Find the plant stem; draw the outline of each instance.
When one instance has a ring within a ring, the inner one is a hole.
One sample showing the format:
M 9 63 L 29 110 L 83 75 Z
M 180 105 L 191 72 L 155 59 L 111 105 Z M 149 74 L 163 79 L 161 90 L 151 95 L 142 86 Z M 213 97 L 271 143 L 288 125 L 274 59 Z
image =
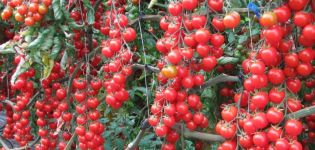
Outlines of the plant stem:
M 180 126 L 176 125 L 172 128 L 174 129 L 179 133 L 183 134 L 185 136 L 183 137 L 189 138 L 196 139 L 204 141 L 213 142 L 222 142 L 226 140 L 221 136 L 219 135 L 206 133 L 194 131 L 189 131 L 187 128 L 181 129 Z
M 135 139 L 129 144 L 128 145 L 126 149 L 124 150 L 132 150 L 136 148 L 140 142 L 142 137 L 144 136 L 147 129 L 151 127 L 150 126 L 147 119 L 145 119 L 141 124 L 139 133 L 137 135 Z
M 149 71 L 151 71 L 155 73 L 159 73 L 161 71 L 157 68 L 152 66 L 139 64 L 133 64 L 132 67 L 132 69 L 136 70 L 137 69 L 144 69 L 142 70 L 147 69 Z
M 81 66 L 83 62 L 84 61 L 80 61 L 80 63 L 79 61 L 76 67 L 72 73 L 68 81 L 67 94 L 66 99 L 66 103 L 67 101 L 68 106 L 71 106 L 70 97 L 72 93 L 71 94 L 72 84 L 74 79 L 77 73 L 81 67 Z
M 72 143 L 75 141 L 76 135 L 77 134 L 73 133 L 72 136 L 66 146 L 64 150 L 70 150 L 71 148 Z
M 30 148 L 36 144 L 38 141 L 39 143 L 40 137 L 37 137 L 34 141 L 25 146 L 17 148 L 9 149 L 12 150 L 24 150 Z
M 230 76 L 225 74 L 221 74 L 217 76 L 213 78 L 212 78 L 205 82 L 202 86 L 191 89 L 193 91 L 201 91 L 205 89 L 205 88 L 219 83 L 226 82 L 238 82 L 240 81 L 239 77 L 235 76 Z
M 4 140 L 5 140 L 1 135 L 0 137 L 0 142 L 3 147 L 5 150 L 9 150 L 10 149 L 7 145 Z
M 97 10 L 97 9 L 100 4 L 100 2 L 103 0 L 97 0 L 94 4 L 93 8 L 95 9 L 93 10 Z
M 160 19 L 164 16 L 160 15 L 145 15 L 140 19 L 148 21 L 160 21 Z M 232 8 L 234 9 L 229 9 L 229 12 L 231 11 L 235 11 L 241 13 L 246 13 L 248 12 L 248 8 Z M 201 11 L 203 12 L 198 12 L 191 14 L 194 15 L 206 15 L 207 13 L 207 11 Z M 139 19 L 138 17 L 137 19 L 131 20 L 129 23 L 129 25 L 132 25 L 136 23 Z M 264 7 L 260 7 L 260 9 L 264 9 Z M 222 12 L 224 13 L 228 13 L 228 12 Z M 153 0 L 150 2 L 154 1 L 156 0 Z
M 315 113 L 315 106 L 310 106 L 312 107 L 308 107 L 300 110 L 299 111 L 288 114 L 285 118 L 287 120 L 291 118 L 297 119 L 305 117 Z
M 29 102 L 26 106 L 25 108 L 29 108 L 33 103 L 34 102 L 35 102 L 37 97 L 41 94 L 41 93 L 40 89 L 38 92 L 34 94 L 32 98 L 31 98 Z
M 15 105 L 15 103 L 7 99 L 6 99 L 2 101 L 0 101 L 1 102 L 7 104 L 13 108 Z
M 35 140 L 28 144 L 22 147 L 13 148 L 9 148 L 5 142 L 3 141 L 7 139 L 4 139 L 1 135 L 0 138 L 0 142 L 2 146 L 3 146 L 5 150 L 24 150 L 30 148 L 36 144 L 38 141 L 39 143 L 40 137 L 37 137 Z
M 140 142 L 142 137 L 145 135 L 146 129 L 141 129 L 134 140 L 129 144 L 128 145 L 126 149 L 124 150 L 132 150 L 136 148 Z

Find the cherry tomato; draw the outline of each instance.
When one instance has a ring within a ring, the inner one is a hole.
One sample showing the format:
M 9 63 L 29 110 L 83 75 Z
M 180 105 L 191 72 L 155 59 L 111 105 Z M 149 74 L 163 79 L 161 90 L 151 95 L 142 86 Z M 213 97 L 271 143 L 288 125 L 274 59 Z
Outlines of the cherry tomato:
M 264 26 L 265 27 L 270 27 L 276 24 L 277 22 L 277 17 L 275 13 L 273 12 L 267 12 L 263 14 L 260 19 L 260 25 Z
M 208 0 L 208 6 L 210 9 L 210 10 L 218 12 L 222 11 L 223 7 L 223 0 Z
M 192 10 L 196 8 L 198 4 L 198 0 L 183 0 L 182 3 L 182 7 L 187 10 Z
M 237 27 L 239 25 L 240 21 L 240 16 L 237 12 L 233 11 L 235 12 L 232 12 L 224 17 L 223 21 L 225 28 L 232 28 L 230 29 Z
M 294 119 L 290 119 L 286 121 L 285 126 L 285 132 L 289 135 L 293 136 L 297 136 L 297 135 L 301 134 L 302 130 L 302 123 L 299 121 Z
M 175 3 L 173 2 L 169 4 L 168 7 L 168 11 L 171 15 L 176 16 L 180 15 L 182 12 L 182 4 L 180 3 Z

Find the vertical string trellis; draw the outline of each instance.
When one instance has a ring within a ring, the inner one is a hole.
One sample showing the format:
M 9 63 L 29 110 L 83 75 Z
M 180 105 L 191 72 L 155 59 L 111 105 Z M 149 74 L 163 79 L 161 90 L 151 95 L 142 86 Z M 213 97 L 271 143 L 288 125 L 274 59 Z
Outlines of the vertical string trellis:
M 146 95 L 145 93 L 146 97 L 146 104 L 148 109 L 147 110 L 148 116 L 150 116 L 149 103 L 148 87 L 147 82 L 147 63 L 146 58 L 147 58 L 145 49 L 144 45 L 143 36 L 141 24 L 141 21 L 140 21 L 142 17 L 141 4 L 141 0 L 140 0 L 138 4 L 139 17 L 138 22 L 140 34 L 142 48 L 144 60 L 144 63 L 145 67 L 143 71 L 144 71 L 145 89 Z

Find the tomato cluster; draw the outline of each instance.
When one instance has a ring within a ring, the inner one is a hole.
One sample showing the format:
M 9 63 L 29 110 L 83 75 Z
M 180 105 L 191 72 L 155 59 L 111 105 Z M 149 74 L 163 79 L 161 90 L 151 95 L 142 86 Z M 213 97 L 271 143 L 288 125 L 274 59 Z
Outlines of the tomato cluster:
M 103 40 L 101 45 L 102 51 L 103 56 L 109 60 L 103 65 L 103 69 L 105 76 L 104 86 L 108 94 L 105 99 L 105 102 L 109 105 L 114 108 L 120 108 L 124 102 L 129 99 L 129 92 L 125 89 L 126 81 L 127 77 L 132 74 L 132 69 L 130 63 L 132 59 L 133 54 L 128 44 L 136 39 L 136 31 L 132 28 L 128 26 L 128 20 L 127 16 L 122 13 L 118 3 L 113 4 L 110 0 L 107 4 L 111 7 L 112 11 L 105 11 L 106 17 L 104 21 L 104 26 L 100 28 L 101 33 L 109 37 L 109 39 Z
M 305 86 L 307 89 L 303 96 L 304 104 L 306 107 L 310 106 L 314 106 L 315 104 L 314 100 L 315 98 L 315 89 L 314 91 L 315 86 L 315 82 L 314 77 L 313 79 L 309 79 L 305 81 Z M 315 141 L 315 116 L 314 114 L 310 114 L 312 115 L 305 117 L 305 121 L 307 126 L 306 127 L 305 131 L 308 131 L 307 135 L 308 137 L 309 138 L 304 140 L 305 144 L 309 143 L 308 142 L 313 144 Z
M 29 69 L 29 70 L 19 76 L 19 77 L 15 82 L 10 84 L 10 95 L 17 94 L 14 100 L 17 103 L 12 107 L 7 106 L 6 108 L 7 114 L 7 123 L 4 128 L 3 133 L 3 137 L 8 138 L 14 138 L 19 144 L 23 146 L 27 144 L 29 141 L 33 140 L 33 135 L 31 135 L 31 128 L 29 119 L 31 115 L 30 111 L 27 107 L 27 105 L 30 101 L 30 100 L 34 93 L 35 92 L 33 82 L 29 79 L 35 76 L 35 69 Z
M 202 86 L 205 82 L 205 74 L 201 72 L 212 72 L 217 65 L 217 59 L 223 55 L 223 50 L 221 47 L 225 42 L 225 37 L 220 32 L 225 30 L 225 28 L 234 28 L 240 23 L 240 15 L 236 12 L 229 13 L 224 19 L 213 17 L 211 29 L 207 29 L 207 15 L 198 14 L 191 15 L 191 10 L 194 10 L 201 3 L 197 0 L 184 0 L 181 2 L 170 2 L 167 9 L 169 14 L 163 17 L 160 21 L 160 27 L 164 32 L 164 36 L 157 41 L 156 48 L 162 55 L 163 59 L 158 62 L 157 66 L 161 71 L 158 75 L 158 79 L 161 85 L 155 95 L 154 102 L 150 109 L 152 114 L 149 118 L 150 125 L 154 127 L 156 135 L 161 137 L 165 137 L 167 142 L 162 147 L 163 150 L 168 150 L 175 149 L 175 144 L 179 137 L 179 133 L 174 130 L 176 123 L 183 122 L 189 130 L 194 131 L 199 127 L 204 128 L 208 127 L 208 118 L 201 112 L 203 105 L 200 96 L 191 92 L 192 89 Z M 221 11 L 223 6 L 223 1 L 218 1 L 208 0 L 208 8 L 212 11 Z M 213 31 L 218 33 L 212 33 Z
M 48 11 L 48 10 L 51 5 L 52 1 L 50 0 L 41 0 L 43 1 L 35 0 L 30 1 L 16 0 L 12 0 L 10 1 L 4 0 L 1 2 L 5 5 L 7 5 L 5 9 L 1 12 L 1 16 L 3 20 L 8 20 L 12 17 L 14 17 L 15 21 L 23 23 L 27 26 L 32 26 L 37 22 L 41 21 L 44 16 Z
M 73 29 L 66 43 L 74 44 L 74 58 L 70 58 L 65 62 L 58 60 L 66 53 L 72 50 L 65 50 L 63 45 L 60 53 L 54 61 L 50 75 L 36 84 L 39 77 L 35 77 L 35 71 L 32 67 L 38 67 L 38 62 L 27 60 L 31 65 L 30 69 L 18 76 L 16 80 L 8 85 L 3 79 L 10 80 L 16 71 L 0 72 L 1 91 L 0 99 L 3 104 L 0 108 L 6 111 L 7 123 L 3 130 L 3 137 L 9 139 L 15 139 L 22 147 L 35 139 L 31 133 L 35 132 L 40 138 L 40 142 L 36 145 L 36 149 L 64 149 L 72 137 L 76 136 L 79 149 L 104 149 L 105 140 L 102 134 L 106 127 L 99 121 L 103 114 L 98 108 L 101 103 L 105 103 L 115 109 L 119 108 L 130 98 L 127 89 L 127 79 L 133 73 L 132 66 L 135 57 L 129 45 L 137 44 L 136 40 L 137 34 L 135 29 L 129 26 L 129 19 L 138 16 L 142 17 L 142 12 L 138 12 L 138 7 L 132 6 L 130 13 L 126 13 L 126 0 L 109 0 L 95 8 L 94 16 L 95 20 L 93 25 L 87 24 L 89 9 L 80 1 L 69 1 L 67 7 L 71 17 L 77 24 L 81 24 L 86 27 Z M 287 0 L 285 4 L 263 13 L 258 21 L 262 28 L 259 44 L 254 40 L 249 47 L 253 49 L 240 65 L 242 69 L 242 80 L 240 85 L 229 82 L 223 85 L 219 85 L 220 102 L 223 106 L 220 114 L 222 119 L 215 126 L 215 132 L 227 140 L 217 148 L 221 150 L 248 149 L 253 150 L 267 149 L 300 150 L 306 145 L 315 141 L 315 114 L 300 119 L 294 115 L 287 115 L 308 107 L 315 106 L 315 93 L 314 66 L 315 52 L 313 48 L 315 41 L 315 2 L 306 0 Z M 223 46 L 226 42 L 224 32 L 233 33 L 235 28 L 241 23 L 247 23 L 247 19 L 241 22 L 241 15 L 235 11 L 227 12 L 224 16 L 219 14 L 223 11 L 223 0 L 182 0 L 169 2 L 166 8 L 167 14 L 161 18 L 159 25 L 164 34 L 158 39 L 155 46 L 161 57 L 156 65 L 160 71 L 157 76 L 159 84 L 154 95 L 154 101 L 150 108 L 150 114 L 148 121 L 157 136 L 165 138 L 165 143 L 160 147 L 164 150 L 176 150 L 176 143 L 180 137 L 179 129 L 183 124 L 188 130 L 193 131 L 210 127 L 207 115 L 202 112 L 204 105 L 203 100 L 198 93 L 204 88 L 205 80 L 215 74 L 219 73 L 234 74 L 236 65 L 232 64 L 219 65 L 218 59 L 229 52 L 222 50 L 230 45 Z M 9 21 L 16 21 L 31 27 L 42 19 L 51 6 L 52 0 L 33 0 L 29 1 L 15 0 L 1 0 L 5 7 L 1 13 L 2 20 Z M 6 37 L 14 42 L 24 42 L 13 45 L 13 51 L 18 47 L 26 45 L 24 38 L 9 31 L 11 27 L 4 29 Z M 18 67 L 20 60 L 28 58 L 29 52 L 22 49 L 14 59 L 14 67 Z M 202 149 L 202 141 L 195 141 L 195 149 Z M 247 50 L 243 50 L 243 46 L 234 48 L 243 52 L 239 58 L 244 57 Z M 40 95 L 32 102 L 30 101 L 36 92 Z M 133 5 L 143 5 L 137 0 L 132 0 Z M 30 128 L 33 119 L 38 129 Z M 6 100 L 12 101 L 13 107 L 7 104 Z M 91 56 L 100 47 L 101 52 Z M 69 79 L 68 85 L 63 83 L 65 78 Z M 32 104 L 36 105 L 34 109 L 26 107 Z M 96 0 L 90 0 L 91 6 L 95 4 Z M 5 61 L 0 60 L 1 70 Z M 151 24 L 149 32 L 154 34 Z M 208 7 L 205 15 L 203 6 Z M 234 88 L 240 86 L 241 90 Z
M 307 105 L 311 105 L 314 98 L 313 91 L 307 93 L 302 100 L 298 96 L 301 90 L 304 79 L 310 78 L 314 71 L 313 63 L 315 58 L 315 51 L 311 48 L 314 44 L 314 40 L 309 34 L 313 34 L 314 18 L 313 13 L 303 11 L 304 7 L 308 7 L 308 1 L 304 0 L 289 0 L 287 4 L 277 7 L 273 11 L 264 13 L 259 20 L 260 25 L 264 28 L 260 39 L 266 40 L 261 47 L 250 52 L 249 57 L 242 62 L 242 67 L 245 78 L 243 85 L 244 90 L 239 92 L 234 95 L 234 104 L 226 105 L 221 112 L 221 116 L 223 120 L 218 123 L 215 128 L 216 132 L 228 140 L 221 144 L 218 149 L 233 150 L 239 147 L 246 149 L 292 149 L 301 150 L 304 148 L 298 138 L 305 129 L 301 120 L 292 116 L 288 118 L 287 114 L 298 111 L 303 108 L 302 102 Z M 293 33 L 292 28 L 301 28 L 297 41 L 302 45 L 298 47 L 292 36 Z M 310 87 L 313 87 L 312 83 L 313 79 L 304 82 Z M 312 127 L 310 127 L 309 137 L 313 136 Z M 312 124 L 312 115 L 306 118 Z M 290 24 L 290 19 L 294 21 L 294 25 Z M 290 14 L 294 14 L 292 18 Z
M 104 139 L 102 135 L 105 128 L 103 124 L 98 121 L 101 116 L 100 112 L 96 109 L 101 101 L 97 98 L 100 90 L 104 85 L 109 94 L 106 98 L 106 102 L 115 108 L 119 108 L 130 96 L 125 88 L 125 80 L 132 72 L 130 65 L 129 65 L 132 55 L 126 42 L 132 42 L 136 37 L 136 31 L 132 28 L 128 28 L 128 19 L 124 14 L 124 1 L 115 2 L 107 1 L 107 5 L 116 10 L 112 15 L 108 9 L 106 19 L 101 16 L 105 9 L 104 5 L 99 5 L 97 11 L 94 15 L 96 20 L 93 27 L 110 38 L 102 42 L 103 53 L 105 48 L 111 48 L 112 56 L 104 55 L 109 60 L 111 59 L 114 63 L 107 62 L 103 67 L 105 74 L 105 83 L 98 76 L 98 72 L 102 66 L 100 64 L 102 60 L 101 56 L 95 55 L 87 60 L 85 64 L 80 64 L 68 65 L 72 60 L 67 61 L 66 70 L 58 63 L 54 63 L 51 73 L 47 78 L 41 80 L 39 85 L 42 89 L 39 93 L 39 100 L 35 99 L 36 120 L 36 124 L 39 128 L 36 132 L 40 138 L 40 142 L 36 145 L 36 149 L 64 149 L 66 145 L 73 135 L 69 132 L 75 128 L 75 133 L 78 137 L 79 145 L 80 149 L 103 149 Z M 35 72 L 32 66 L 30 70 L 18 76 L 17 80 L 10 85 L 9 94 L 5 88 L 1 92 L 1 100 L 12 97 L 10 100 L 16 104 L 13 108 L 8 105 L 6 106 L 7 124 L 4 129 L 3 136 L 9 139 L 13 138 L 22 146 L 28 144 L 33 138 L 29 122 L 31 113 L 29 108 L 25 108 L 34 94 L 33 79 Z M 93 34 L 80 29 L 74 29 L 72 39 L 76 54 L 76 58 L 81 61 L 86 58 L 88 53 L 92 51 L 86 41 L 87 36 Z M 75 22 L 80 24 L 85 23 L 87 9 L 80 3 L 72 5 L 76 8 L 69 15 Z M 33 11 L 33 6 L 41 11 L 42 5 L 37 1 L 32 1 L 30 8 L 26 7 L 26 11 L 30 11 L 25 19 L 25 23 L 29 17 L 33 17 L 39 13 Z M 7 10 L 13 11 L 14 7 L 14 13 L 20 13 L 19 9 L 25 7 L 24 3 L 16 5 L 9 3 L 3 14 L 6 15 Z M 72 83 L 66 87 L 61 79 L 67 77 L 74 78 Z M 25 55 L 15 55 L 14 64 L 18 65 L 21 59 L 25 59 Z M 91 47 L 96 48 L 98 44 L 94 36 Z M 75 112 L 71 111 L 74 103 L 75 105 Z M 115 26 L 115 29 L 105 30 Z M 59 53 L 63 56 L 66 51 Z M 18 35 L 14 39 L 21 39 Z M 11 18 L 5 16 L 4 20 Z M 9 80 L 12 74 L 8 74 Z M 77 126 L 72 125 L 75 121 Z M 24 23 L 30 26 L 35 23 L 30 24 Z M 92 69 L 87 72 L 88 67 Z M 44 6 L 49 1 L 45 1 Z M 91 1 L 93 5 L 96 1 Z M 15 3 L 20 1 L 13 1 Z M 85 78 L 80 77 L 85 76 Z
M 81 59 L 85 56 L 91 51 L 87 42 L 87 38 L 91 31 L 87 31 L 83 29 L 73 29 L 73 35 L 72 39 L 76 52 L 76 58 Z M 80 4 L 73 4 L 71 5 L 75 5 L 75 9 L 70 13 L 70 17 L 78 24 L 82 24 L 87 25 L 87 22 L 85 21 L 87 16 L 86 15 L 87 11 L 83 4 L 79 3 Z M 94 22 L 93 27 L 95 27 L 95 29 L 100 29 L 99 24 L 99 20 L 101 19 L 101 15 L 104 11 L 103 5 L 100 5 L 100 6 L 96 8 L 96 11 L 94 15 L 96 21 Z M 91 60 L 91 64 L 95 67 L 97 67 L 101 61 L 101 57 L 97 55 L 95 55 Z M 96 48 L 98 45 L 98 41 L 97 43 L 96 38 L 93 38 L 92 43 L 92 48 Z M 91 70 L 91 74 L 95 75 L 96 74 L 96 70 Z M 90 2 L 94 3 L 96 2 L 92 1 Z M 72 69 L 72 67 L 69 68 Z M 84 69 L 86 68 L 85 66 Z
M 67 108 L 69 107 L 65 101 L 67 93 L 65 88 L 58 82 L 55 81 L 65 75 L 65 71 L 62 70 L 59 63 L 55 63 L 53 67 L 51 75 L 47 78 L 41 81 L 41 85 L 44 90 L 44 95 L 42 99 L 35 102 L 36 113 L 35 113 L 37 117 L 36 124 L 39 127 L 38 134 L 41 138 L 40 140 L 40 144 L 36 145 L 36 149 L 43 149 L 56 148 L 58 145 L 58 134 L 60 126 L 64 121 L 68 125 L 70 125 L 70 122 L 73 116 L 72 115 Z M 71 138 L 65 138 L 65 140 L 69 140 Z M 59 122 L 56 121 L 59 120 Z
M 101 134 L 104 132 L 104 126 L 98 121 L 101 115 L 97 108 L 100 102 L 96 96 L 99 90 L 102 86 L 102 83 L 100 79 L 92 79 L 89 83 L 83 78 L 76 78 L 73 82 L 73 86 L 76 90 L 74 97 L 77 103 L 75 110 L 78 115 L 76 121 L 78 125 L 75 130 L 75 132 L 78 136 L 79 143 L 79 147 L 82 149 L 97 148 L 102 149 L 104 141 Z

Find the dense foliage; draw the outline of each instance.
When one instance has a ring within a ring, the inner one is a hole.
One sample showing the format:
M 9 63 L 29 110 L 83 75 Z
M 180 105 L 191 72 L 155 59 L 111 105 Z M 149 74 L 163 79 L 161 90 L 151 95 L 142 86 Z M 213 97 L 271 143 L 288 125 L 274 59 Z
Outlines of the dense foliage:
M 3 149 L 21 148 L 48 149 L 160 149 L 164 150 L 187 149 L 210 149 L 227 150 L 244 149 L 293 150 L 314 149 L 315 139 L 315 23 L 315 0 L 269 0 L 264 1 L 234 0 L 181 0 L 177 1 L 105 0 L 1 0 L 0 5 L 1 18 L 0 23 L 0 109 L 5 117 L 1 127 L 0 143 Z

